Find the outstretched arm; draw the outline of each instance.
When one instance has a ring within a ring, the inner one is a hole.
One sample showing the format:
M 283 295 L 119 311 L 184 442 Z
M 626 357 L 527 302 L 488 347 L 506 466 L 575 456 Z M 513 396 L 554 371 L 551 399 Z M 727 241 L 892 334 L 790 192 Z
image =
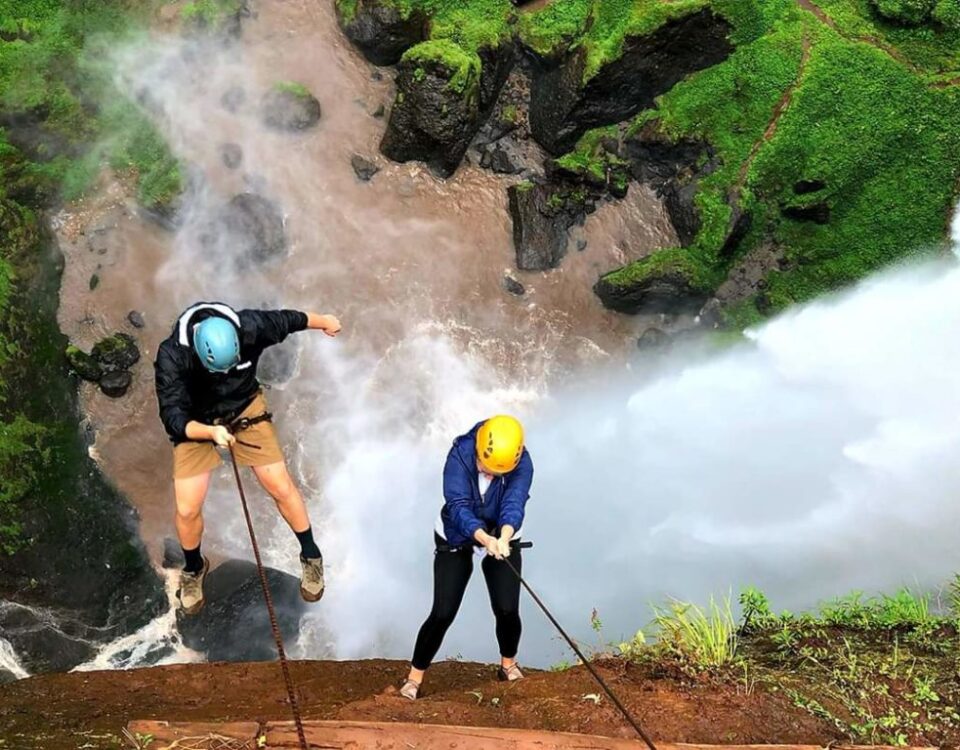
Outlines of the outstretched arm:
M 342 326 L 338 318 L 331 314 L 320 314 L 313 312 L 307 312 L 307 329 L 322 330 L 327 335 L 333 337 L 337 335 L 341 330 Z

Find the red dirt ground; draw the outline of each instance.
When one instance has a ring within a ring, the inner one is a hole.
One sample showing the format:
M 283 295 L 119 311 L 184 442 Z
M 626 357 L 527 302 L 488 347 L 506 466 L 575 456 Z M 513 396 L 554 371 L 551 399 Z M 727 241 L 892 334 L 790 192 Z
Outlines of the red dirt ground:
M 0 750 L 116 749 L 123 727 L 132 719 L 183 721 L 273 721 L 290 719 L 280 671 L 276 663 L 178 665 L 126 671 L 48 674 L 0 687 Z M 397 696 L 394 686 L 405 674 L 406 664 L 383 660 L 352 662 L 295 662 L 291 664 L 304 718 L 367 721 L 395 721 L 452 725 L 539 729 L 631 738 L 632 731 L 605 697 L 598 704 L 586 697 L 601 692 L 583 667 L 560 672 L 529 672 L 527 680 L 510 685 L 496 682 L 494 667 L 469 663 L 447 662 L 433 666 L 425 683 L 422 699 L 414 703 Z M 743 685 L 669 677 L 653 678 L 619 660 L 609 660 L 597 664 L 602 675 L 655 740 L 711 744 L 832 744 L 841 739 L 835 728 L 800 709 L 780 695 L 757 689 L 748 695 Z

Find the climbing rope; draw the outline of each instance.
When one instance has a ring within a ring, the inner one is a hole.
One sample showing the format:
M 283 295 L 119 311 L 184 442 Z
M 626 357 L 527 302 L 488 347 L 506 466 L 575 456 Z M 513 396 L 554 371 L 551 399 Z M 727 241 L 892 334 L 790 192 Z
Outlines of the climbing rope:
M 301 750 L 309 750 L 304 730 L 296 693 L 287 662 L 282 636 L 278 623 L 267 579 L 263 565 L 234 450 L 231 445 L 230 450 L 231 460 L 248 529 L 254 553 L 259 577 L 269 616 L 272 631 L 287 692 Z
M 546 606 L 521 575 L 508 557 L 503 557 L 504 561 L 549 620 L 573 650 L 583 664 L 605 692 L 610 699 L 646 744 L 650 750 L 657 750 L 652 740 L 608 686 L 584 655 L 574 641 L 565 631 Z M 521 547 L 533 546 L 528 542 L 517 545 Z

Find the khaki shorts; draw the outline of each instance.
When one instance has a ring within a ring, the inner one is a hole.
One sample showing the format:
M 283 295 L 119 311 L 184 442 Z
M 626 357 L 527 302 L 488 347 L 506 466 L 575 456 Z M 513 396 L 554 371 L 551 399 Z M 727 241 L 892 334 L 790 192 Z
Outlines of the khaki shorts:
M 237 433 L 238 442 L 234 446 L 234 452 L 238 464 L 253 467 L 267 465 L 283 461 L 284 457 L 272 422 L 263 421 Z M 173 473 L 175 479 L 185 479 L 206 473 L 218 467 L 223 462 L 220 453 L 212 441 L 188 441 L 177 445 L 174 449 Z M 239 418 L 251 418 L 259 416 L 268 411 L 265 397 L 260 393 L 242 413 Z M 257 446 L 258 448 L 242 445 L 240 441 Z

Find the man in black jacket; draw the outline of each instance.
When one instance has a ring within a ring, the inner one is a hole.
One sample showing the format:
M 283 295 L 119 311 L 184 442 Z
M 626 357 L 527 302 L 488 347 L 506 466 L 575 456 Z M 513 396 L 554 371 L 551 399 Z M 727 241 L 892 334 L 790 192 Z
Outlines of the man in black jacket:
M 179 317 L 171 335 L 160 344 L 154 366 L 160 417 L 174 445 L 174 475 L 177 533 L 187 562 L 181 574 L 179 598 L 186 614 L 197 614 L 204 604 L 203 582 L 210 563 L 199 553 L 203 529 L 202 509 L 213 469 L 222 463 L 217 448 L 232 447 L 238 463 L 252 467 L 261 485 L 274 499 L 280 512 L 301 545 L 301 594 L 306 601 L 319 601 L 324 589 L 322 555 L 314 540 L 304 500 L 289 474 L 256 373 L 263 350 L 284 340 L 289 334 L 307 329 L 320 330 L 333 338 L 342 328 L 335 316 L 289 310 L 235 310 L 222 303 L 196 303 Z

